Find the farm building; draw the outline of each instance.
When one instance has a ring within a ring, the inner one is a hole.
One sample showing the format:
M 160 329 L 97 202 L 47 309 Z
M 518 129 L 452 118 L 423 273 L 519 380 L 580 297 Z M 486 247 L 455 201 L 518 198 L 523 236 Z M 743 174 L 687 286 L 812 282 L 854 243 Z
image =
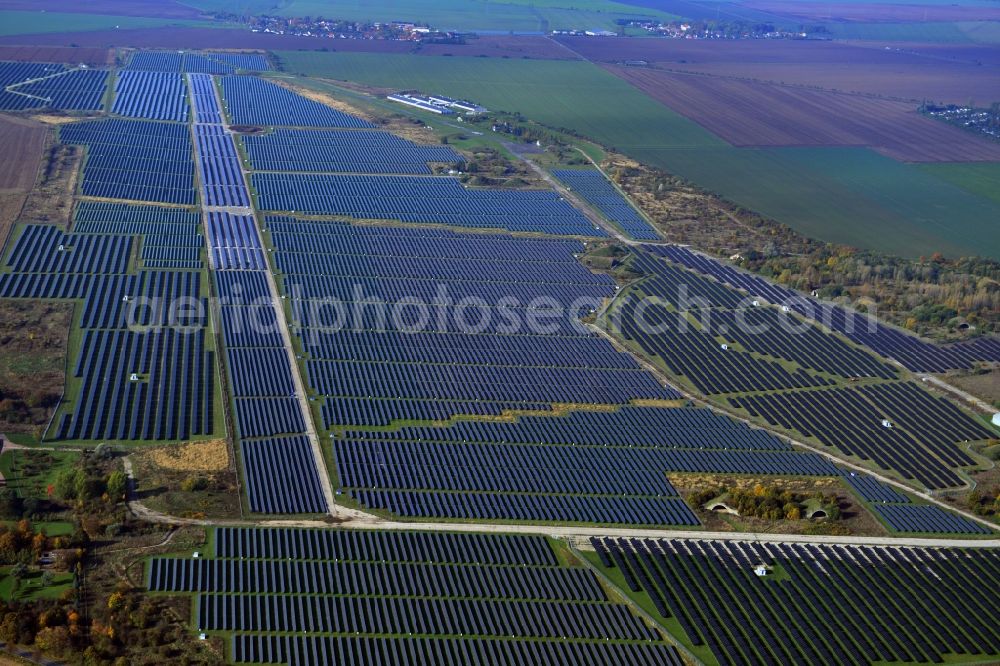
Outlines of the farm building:
M 398 93 L 387 96 L 390 100 L 416 107 L 430 112 L 445 115 L 460 112 L 470 116 L 487 112 L 486 108 L 471 102 L 452 98 L 440 95 L 431 95 L 427 96 L 409 93 Z

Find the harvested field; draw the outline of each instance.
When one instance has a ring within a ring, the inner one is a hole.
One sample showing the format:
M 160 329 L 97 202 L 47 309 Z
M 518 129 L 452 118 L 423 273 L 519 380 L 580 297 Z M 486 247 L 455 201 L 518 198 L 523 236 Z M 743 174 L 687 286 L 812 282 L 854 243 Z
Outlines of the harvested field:
M 918 102 L 925 99 L 940 102 L 967 103 L 971 99 L 990 103 L 989 91 L 1000 89 L 1000 69 L 983 65 L 1000 64 L 998 50 L 993 48 L 912 44 L 896 44 L 890 47 L 838 43 L 774 40 L 708 41 L 700 40 L 636 39 L 626 40 L 560 37 L 559 41 L 594 62 L 620 62 L 624 60 L 647 60 L 657 68 L 792 85 L 842 92 L 855 92 Z
M 579 59 L 577 55 L 554 40 L 545 36 L 499 35 L 469 38 L 466 44 L 457 45 L 447 44 L 423 44 L 414 52 L 420 55 L 437 56 L 453 55 L 458 56 L 549 59 Z
M 888 51 L 828 41 L 784 40 L 686 40 L 659 38 L 636 39 L 560 36 L 555 39 L 589 60 L 600 62 L 616 62 L 628 59 L 688 64 L 751 62 L 818 64 L 838 63 L 855 65 L 870 64 L 922 64 L 927 61 L 919 54 L 902 51 Z
M 172 0 L 89 0 L 85 3 L 68 0 L 6 0 L 3 4 L 5 10 L 99 14 L 163 18 L 196 19 L 203 15 L 199 10 Z
M 48 130 L 45 126 L 27 119 L 8 116 L 0 116 L 0 143 L 4 148 L 4 158 L 0 165 L 0 190 L 20 190 L 25 191 L 31 189 L 36 179 Z
M 90 47 L 80 48 L 57 46 L 0 46 L 0 61 L 43 62 L 77 64 L 82 63 L 93 66 L 102 66 L 113 64 L 113 52 L 106 48 Z
M 1000 160 L 1000 144 L 919 114 L 910 103 L 778 85 L 755 83 L 712 76 L 674 73 L 642 68 L 612 67 L 607 69 L 735 146 L 867 146 L 897 160 L 911 162 L 964 162 Z
M 667 68 L 673 71 L 682 71 L 735 78 L 764 83 L 771 82 L 829 90 L 880 96 L 918 103 L 925 99 L 943 103 L 968 103 L 970 99 L 986 104 L 992 102 L 988 91 L 1000 89 L 1000 69 L 993 67 L 982 67 L 966 63 L 929 60 L 922 64 L 892 66 L 839 64 L 755 63 L 670 64 Z
M 751 0 L 742 4 L 751 9 L 802 20 L 812 21 L 887 22 L 938 22 L 1000 20 L 1000 8 L 995 7 L 921 4 L 896 4 L 840 2 L 828 3 L 803 2 L 799 0 Z
M 149 454 L 152 461 L 161 468 L 173 471 L 206 472 L 217 472 L 228 468 L 229 464 L 228 448 L 225 440 L 216 439 L 207 441 L 189 442 L 180 446 L 162 447 L 151 450 Z
M 982 45 L 967 45 L 909 42 L 894 42 L 890 43 L 866 42 L 857 44 L 857 46 L 884 50 L 886 46 L 890 48 L 920 55 L 927 58 L 966 63 L 977 65 L 1000 65 L 1000 50 L 992 46 Z

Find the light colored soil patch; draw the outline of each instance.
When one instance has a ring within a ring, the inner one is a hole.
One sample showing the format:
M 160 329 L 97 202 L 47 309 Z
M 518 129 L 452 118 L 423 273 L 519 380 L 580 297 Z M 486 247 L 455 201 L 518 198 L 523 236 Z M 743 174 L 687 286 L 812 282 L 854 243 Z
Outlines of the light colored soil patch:
M 159 467 L 173 471 L 202 472 L 217 472 L 227 469 L 229 465 L 228 449 L 225 440 L 217 439 L 205 441 L 192 442 L 176 447 L 165 447 L 152 450 L 149 454 L 152 461 Z
M 752 489 L 756 485 L 768 480 L 760 477 L 707 474 L 685 474 L 668 474 L 669 482 L 681 493 L 703 490 L 707 488 L 726 487 L 744 490 Z M 775 484 L 781 489 L 803 494 L 810 494 L 815 492 L 832 493 L 842 492 L 844 487 L 838 478 L 830 477 L 818 477 L 814 478 L 784 478 Z
M 982 374 L 976 374 L 967 372 L 943 375 L 939 375 L 944 381 L 993 405 L 1000 405 L 1000 368 L 994 368 L 989 372 Z
M 31 118 L 38 122 L 50 125 L 59 125 L 66 124 L 78 121 L 78 117 L 38 114 L 40 115 L 32 115 Z

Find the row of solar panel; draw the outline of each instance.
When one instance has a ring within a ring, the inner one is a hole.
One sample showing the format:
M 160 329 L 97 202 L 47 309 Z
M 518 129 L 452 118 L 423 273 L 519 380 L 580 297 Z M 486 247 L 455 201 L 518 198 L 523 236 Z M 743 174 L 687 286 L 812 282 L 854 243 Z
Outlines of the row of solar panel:
M 583 198 L 589 204 L 597 209 L 609 220 L 624 231 L 629 237 L 639 240 L 659 240 L 659 235 L 622 194 L 597 170 L 563 170 L 555 170 L 553 174 Z
M 242 140 L 254 170 L 265 171 L 388 174 L 430 174 L 429 162 L 454 164 L 462 161 L 462 157 L 449 147 L 416 145 L 386 131 L 366 130 L 325 131 L 279 128 L 264 135 L 245 135 Z
M 452 597 L 515 600 L 564 600 L 602 602 L 608 598 L 592 574 L 584 568 L 571 569 L 499 566 L 473 568 L 466 565 L 298 560 L 243 560 L 155 558 L 150 561 L 148 580 L 150 590 L 168 592 L 255 593 L 263 587 L 280 594 L 307 594 L 443 598 Z
M 592 539 L 604 567 L 619 569 L 630 589 L 647 593 L 662 617 L 676 619 L 690 644 L 707 647 L 719 664 L 836 663 L 865 665 L 885 662 L 940 663 L 946 654 L 979 658 L 1000 653 L 1000 630 L 992 620 L 995 603 L 993 590 L 980 582 L 1000 577 L 1000 558 L 996 550 L 897 548 L 724 541 Z M 780 582 L 767 581 L 780 568 Z
M 426 517 L 469 520 L 498 520 L 564 522 L 585 522 L 606 524 L 695 526 L 699 524 L 697 518 L 681 499 L 598 497 L 570 495 L 543 495 L 521 494 L 417 492 L 400 491 L 356 490 L 351 493 L 363 506 L 388 510 L 400 516 L 411 518 Z
M 258 71 L 268 71 L 272 68 L 264 55 L 250 53 L 196 52 L 164 51 L 135 51 L 125 69 L 161 72 L 179 72 L 223 75 L 232 74 L 237 70 Z
M 523 190 L 511 191 L 467 189 L 454 177 L 346 175 L 255 173 L 251 178 L 261 209 L 268 211 L 288 211 L 322 215 L 341 215 L 364 219 L 394 219 L 407 222 L 438 223 L 461 227 L 504 229 L 511 231 L 534 231 L 558 235 L 607 236 L 603 230 L 594 227 L 586 217 L 552 191 Z
M 687 248 L 669 245 L 647 246 L 648 250 L 744 290 L 751 296 L 760 296 L 773 303 L 785 303 L 791 308 L 858 343 L 866 346 L 884 356 L 895 359 L 914 372 L 942 372 L 948 369 L 969 368 L 976 361 L 1000 361 L 1000 337 L 988 336 L 974 340 L 948 345 L 938 345 L 925 342 L 892 326 L 871 324 L 867 317 L 837 306 L 828 305 L 814 299 L 808 299 L 789 289 L 775 285 L 760 277 L 740 271 L 720 261 L 696 253 Z
M 506 638 L 498 640 L 469 638 L 392 638 L 285 636 L 237 633 L 232 638 L 232 656 L 237 663 L 275 663 L 293 666 L 310 666 L 314 664 L 335 664 L 346 666 L 390 665 L 407 663 L 438 664 L 452 666 L 475 664 L 486 666 L 550 666 L 554 664 L 612 664 L 616 666 L 681 666 L 685 663 L 674 646 L 663 643 L 630 643 L 521 640 Z
M 177 73 L 122 70 L 117 77 L 112 112 L 124 116 L 156 120 L 186 122 L 188 118 L 190 108 L 187 95 L 187 87 L 183 75 Z

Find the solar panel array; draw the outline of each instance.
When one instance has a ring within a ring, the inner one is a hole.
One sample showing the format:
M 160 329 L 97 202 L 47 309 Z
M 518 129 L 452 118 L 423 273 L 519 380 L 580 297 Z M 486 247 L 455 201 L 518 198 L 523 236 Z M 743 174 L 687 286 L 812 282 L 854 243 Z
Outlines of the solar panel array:
M 956 444 L 962 441 L 988 439 L 994 434 L 943 398 L 935 398 L 912 383 L 899 383 L 809 391 L 752 395 L 728 398 L 731 404 L 774 425 L 796 430 L 844 453 L 873 461 L 883 468 L 896 470 L 906 478 L 916 480 L 931 488 L 959 486 L 964 483 L 951 468 L 975 465 L 974 461 Z
M 193 73 L 186 75 L 195 109 L 195 122 L 201 124 L 222 124 L 224 120 L 219 106 L 217 93 L 214 81 L 210 75 Z
M 227 114 L 233 124 L 244 125 L 344 128 L 372 128 L 371 124 L 363 120 L 301 96 L 274 83 L 252 76 L 227 76 L 221 79 L 221 83 Z
M 222 125 L 206 124 L 195 124 L 195 141 L 202 181 L 201 185 L 207 206 L 227 206 L 250 207 L 250 198 L 245 185 L 238 154 L 232 138 Z
M 629 237 L 638 240 L 659 240 L 659 235 L 642 216 L 602 173 L 594 169 L 580 170 L 564 170 L 552 171 L 554 175 L 578 194 L 589 204 L 598 210 L 610 221 L 625 232 Z
M 83 173 L 82 194 L 90 196 L 118 199 L 191 205 L 195 203 L 194 172 L 191 139 L 188 127 L 181 124 L 115 118 L 62 125 L 59 132 L 60 140 L 65 143 L 84 144 L 88 147 Z
M 721 665 L 791 663 L 811 664 L 940 663 L 946 656 L 988 661 L 1000 653 L 1000 633 L 994 583 L 1000 580 L 1000 551 L 989 549 L 941 549 L 675 540 L 592 539 L 603 567 L 621 575 L 629 588 L 649 598 L 661 616 L 677 622 L 691 644 L 708 648 Z M 774 568 L 762 578 L 753 572 L 761 565 Z
M 892 503 L 909 503 L 909 498 L 889 485 L 880 481 L 869 475 L 852 471 L 845 471 L 841 470 L 841 474 L 845 481 L 865 500 L 869 502 Z
M 136 51 L 126 66 L 126 70 L 134 70 L 164 72 L 197 73 L 221 75 L 232 74 L 237 70 L 258 71 L 267 71 L 271 69 L 266 57 L 260 54 L 242 53 L 161 51 Z
M 16 84 L 52 75 L 66 70 L 63 65 L 48 63 L 18 62 L 0 61 L 0 109 L 13 111 L 43 107 L 45 104 L 43 100 L 37 98 L 8 91 L 7 88 Z
M 221 125 L 202 122 L 220 117 L 217 96 L 211 92 L 212 81 L 191 77 L 197 105 L 194 130 L 198 145 L 202 193 L 207 207 L 204 214 L 224 343 L 229 393 L 232 399 L 249 506 L 252 512 L 269 514 L 326 512 L 327 508 L 311 443 L 306 435 L 307 426 L 295 392 L 294 369 L 290 362 L 284 339 L 277 327 L 281 321 L 267 281 L 263 247 L 253 216 L 216 209 L 225 206 L 249 206 L 249 198 L 242 176 L 234 141 Z
M 870 508 L 881 518 L 892 531 L 901 532 L 970 534 L 987 534 L 989 530 L 977 523 L 962 516 L 953 514 L 935 505 L 920 505 L 912 504 L 908 496 L 897 491 L 891 486 L 865 474 L 841 470 L 842 477 L 865 501 L 871 504 Z
M 453 163 L 462 162 L 462 157 L 449 147 L 418 145 L 388 132 L 375 130 L 307 130 L 279 128 L 265 134 L 244 136 L 242 140 L 253 168 L 260 171 L 390 174 L 431 174 L 428 162 Z
M 348 421 L 324 425 L 366 425 L 406 418 L 397 401 L 428 403 L 451 402 L 456 413 L 476 413 L 483 404 L 500 403 L 526 409 L 537 403 L 624 403 L 634 398 L 676 398 L 678 393 L 662 386 L 629 356 L 619 353 L 605 340 L 574 324 L 576 314 L 560 310 L 583 298 L 584 308 L 595 308 L 615 290 L 610 278 L 589 273 L 572 256 L 583 247 L 575 242 L 464 234 L 441 230 L 358 226 L 342 222 L 321 222 L 271 217 L 265 221 L 275 248 L 275 264 L 282 274 L 282 290 L 289 298 L 307 359 L 308 382 L 319 398 L 368 400 L 374 421 L 361 410 Z M 346 317 L 337 323 L 337 302 Z M 345 410 L 324 411 L 328 417 Z
M 206 57 L 229 64 L 233 68 L 241 70 L 261 72 L 268 71 L 272 69 L 265 55 L 254 53 L 231 53 L 211 52 L 205 54 Z
M 83 300 L 80 324 L 83 333 L 79 351 L 70 368 L 71 381 L 76 383 L 74 403 L 64 403 L 48 436 L 57 439 L 175 440 L 213 433 L 214 353 L 205 337 L 206 309 L 200 272 L 180 270 L 150 270 L 151 260 L 145 259 L 146 242 L 153 238 L 183 238 L 199 243 L 197 216 L 187 211 L 142 206 L 88 202 L 78 206 L 74 231 L 68 234 L 53 226 L 29 225 L 22 228 L 12 246 L 7 265 L 11 272 L 0 275 L 0 296 L 26 298 L 74 298 Z M 141 237 L 145 269 L 130 273 L 130 259 L 137 237 Z M 173 308 L 179 301 L 189 307 L 183 311 Z
M 991 438 L 996 435 L 943 398 L 938 398 L 910 383 L 901 382 L 893 367 L 789 312 L 757 302 L 722 283 L 658 258 L 660 246 L 646 246 L 632 258 L 632 267 L 647 276 L 624 297 L 608 319 L 623 337 L 652 359 L 661 362 L 669 372 L 688 379 L 701 393 L 728 395 L 728 404 L 770 424 L 798 432 L 839 450 L 896 471 L 933 489 L 963 485 L 953 468 L 975 465 L 957 444 Z
M 927 343 L 913 335 L 887 325 L 874 323 L 865 316 L 803 296 L 789 289 L 773 284 L 760 277 L 740 271 L 720 261 L 695 253 L 684 247 L 666 245 L 646 246 L 650 251 L 705 274 L 714 276 L 721 281 L 742 289 L 752 296 L 760 296 L 773 303 L 786 303 L 790 308 L 863 345 L 886 357 L 895 359 L 913 372 L 942 372 L 949 369 L 965 369 L 980 361 L 1000 362 L 1000 338 L 992 336 L 946 345 Z
M 433 177 L 419 176 L 289 174 L 265 172 L 252 174 L 251 179 L 261 210 L 324 215 L 335 215 L 366 219 L 398 220 L 403 222 L 443 224 L 462 227 L 545 233 L 557 235 L 606 236 L 605 231 L 595 227 L 578 211 L 552 191 L 471 189 L 464 186 L 456 177 L 446 176 Z
M 393 533 L 353 533 L 336 530 L 303 530 L 219 529 L 216 534 L 217 552 L 209 558 L 187 559 L 153 558 L 147 574 L 151 591 L 196 593 L 195 621 L 199 629 L 232 636 L 232 656 L 236 662 L 306 664 L 484 663 L 501 664 L 540 663 L 538 659 L 551 658 L 548 663 L 618 663 L 680 666 L 679 654 L 623 604 L 609 599 L 594 574 L 584 568 L 562 568 L 543 537 L 405 532 Z M 295 632 L 282 637 L 274 632 Z
M 123 116 L 156 120 L 186 122 L 189 114 L 189 107 L 186 82 L 180 73 L 121 70 L 118 75 L 112 107 L 112 112 Z
M 876 504 L 871 508 L 895 531 L 916 533 L 989 534 L 991 530 L 965 517 L 953 514 L 937 506 L 931 505 L 899 504 Z
M 624 337 L 633 341 L 647 354 L 658 358 L 672 373 L 686 377 L 701 393 L 714 394 L 828 386 L 835 384 L 835 378 L 874 377 L 891 378 L 897 375 L 891 366 L 827 333 L 773 308 L 756 307 L 737 292 L 692 272 L 678 268 L 645 252 L 637 252 L 632 259 L 632 266 L 648 275 L 622 303 L 613 322 Z
M 211 211 L 207 213 L 208 230 L 210 242 L 209 249 L 215 269 L 234 269 L 267 270 L 268 267 L 256 228 L 256 223 L 252 215 L 236 215 L 226 212 Z
M 409 426 L 389 431 L 348 430 L 332 441 L 339 484 L 367 507 L 386 509 L 401 515 L 494 520 L 547 520 L 654 525 L 694 525 L 698 521 L 681 501 L 666 475 L 671 472 L 692 473 L 818 476 L 837 475 L 836 467 L 815 454 L 792 451 L 787 442 L 706 409 L 626 406 L 614 411 L 575 411 L 563 416 L 522 416 L 512 422 L 461 421 L 447 427 Z
M 6 95 L 14 94 L 31 100 L 22 107 L 16 105 L 12 108 L 37 108 L 44 107 L 72 111 L 99 111 L 104 109 L 104 98 L 107 88 L 108 74 L 107 70 L 85 69 L 75 69 L 37 79 L 14 84 L 7 84 Z

